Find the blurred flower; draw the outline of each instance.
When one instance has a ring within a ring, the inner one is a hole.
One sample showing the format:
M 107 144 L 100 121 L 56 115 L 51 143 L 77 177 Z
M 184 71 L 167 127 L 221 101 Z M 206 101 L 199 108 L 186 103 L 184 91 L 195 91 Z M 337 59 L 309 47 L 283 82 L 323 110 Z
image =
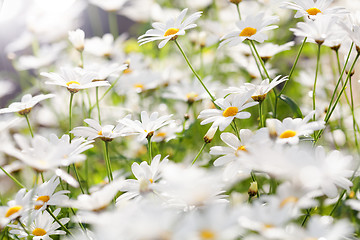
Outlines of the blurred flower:
M 29 114 L 33 107 L 38 103 L 46 99 L 51 98 L 55 96 L 54 94 L 45 94 L 47 95 L 42 94 L 32 97 L 32 95 L 30 94 L 26 94 L 21 98 L 21 102 L 15 102 L 9 105 L 9 107 L 7 108 L 0 109 L 0 114 L 5 113 L 17 112 L 18 113 L 21 115 Z
M 69 31 L 68 34 L 68 38 L 70 42 L 71 42 L 75 49 L 81 52 L 84 50 L 85 35 L 84 31 L 80 29 L 76 29 L 75 31 Z
M 249 16 L 244 20 L 238 21 L 235 25 L 240 29 L 227 34 L 221 38 L 221 42 L 219 46 L 220 47 L 226 44 L 230 47 L 239 44 L 245 40 L 249 39 L 250 40 L 254 40 L 261 43 L 269 37 L 262 32 L 277 28 L 278 26 L 274 25 L 270 25 L 279 21 L 279 18 L 274 16 L 265 18 L 264 13 L 260 13 L 254 16 Z
M 30 209 L 30 203 L 31 199 L 32 191 L 28 191 L 28 192 L 23 188 L 18 191 L 16 195 L 14 200 L 9 201 L 6 206 L 0 206 L 1 212 L 5 213 L 4 217 L 10 221 L 20 217 L 21 216 Z
M 201 12 L 197 12 L 191 15 L 187 19 L 183 20 L 188 10 L 187 8 L 182 11 L 178 17 L 168 20 L 166 24 L 158 22 L 153 23 L 152 26 L 155 28 L 149 30 L 143 35 L 138 38 L 140 45 L 153 41 L 158 40 L 162 40 L 157 47 L 161 48 L 164 47 L 167 42 L 171 40 L 175 40 L 179 35 L 184 35 L 186 30 L 196 27 L 197 25 L 193 23 L 196 20 L 201 16 Z

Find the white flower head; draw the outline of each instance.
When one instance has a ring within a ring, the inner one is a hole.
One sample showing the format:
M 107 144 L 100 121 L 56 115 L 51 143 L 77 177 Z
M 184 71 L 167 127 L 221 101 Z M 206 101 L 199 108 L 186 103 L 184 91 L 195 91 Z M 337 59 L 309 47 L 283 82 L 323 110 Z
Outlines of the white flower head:
M 21 102 L 15 102 L 9 105 L 9 107 L 7 108 L 0 109 L 0 114 L 3 113 L 7 113 L 16 112 L 20 114 L 20 115 L 24 115 L 28 114 L 37 103 L 46 99 L 51 98 L 55 96 L 54 94 L 45 94 L 47 95 L 42 94 L 32 97 L 32 95 L 31 94 L 27 94 L 22 97 Z
M 28 192 L 23 188 L 18 191 L 15 197 L 16 198 L 12 200 L 7 203 L 7 206 L 0 206 L 1 212 L 4 213 L 4 217 L 8 222 L 15 219 L 20 217 L 30 209 L 30 206 L 32 191 L 28 191 Z
M 80 29 L 76 29 L 75 31 L 70 31 L 68 32 L 68 36 L 69 40 L 75 48 L 77 50 L 81 52 L 84 50 L 85 35 L 84 31 Z
M 237 96 L 233 99 L 228 100 L 223 98 L 222 99 L 218 99 L 214 102 L 221 109 L 208 109 L 204 110 L 200 113 L 198 117 L 199 119 L 203 118 L 204 119 L 200 124 L 203 125 L 213 122 L 213 128 L 218 126 L 220 131 L 224 131 L 225 128 L 230 125 L 232 121 L 236 118 L 240 119 L 244 119 L 248 118 L 252 115 L 248 112 L 242 111 L 245 109 L 253 106 L 258 104 L 258 102 L 251 101 L 251 97 L 254 91 L 250 91 L 248 92 Z
M 122 124 L 127 128 L 125 129 L 124 130 L 124 135 L 127 135 L 138 134 L 138 141 L 142 141 L 146 138 L 151 138 L 154 134 L 154 132 L 164 126 L 169 124 L 173 122 L 173 120 L 169 119 L 173 116 L 171 115 L 167 115 L 159 117 L 159 113 L 158 112 L 154 112 L 149 115 L 146 111 L 142 111 L 141 114 L 141 121 L 137 120 L 132 120 L 128 117 L 126 117 L 118 121 L 118 123 Z
M 291 9 L 296 10 L 295 18 L 306 16 L 311 19 L 315 19 L 316 18 L 320 15 L 336 15 L 347 14 L 348 12 L 345 8 L 341 7 L 337 7 L 329 8 L 330 4 L 334 1 L 332 0 L 292 0 L 284 3 L 284 7 Z
M 171 40 L 175 40 L 179 35 L 184 35 L 186 30 L 197 27 L 197 25 L 193 23 L 196 20 L 201 16 L 201 12 L 197 12 L 191 15 L 186 19 L 184 19 L 188 9 L 186 8 L 175 18 L 169 20 L 165 23 L 156 22 L 151 25 L 155 28 L 149 30 L 143 35 L 138 38 L 140 45 L 153 41 L 158 40 L 162 40 L 157 47 L 161 48 L 164 47 L 167 42 Z
M 92 81 L 96 79 L 96 74 L 92 72 L 86 71 L 80 68 L 60 68 L 60 74 L 51 72 L 52 73 L 42 72 L 40 75 L 44 76 L 52 80 L 45 82 L 46 84 L 57 85 L 65 87 L 72 93 L 75 93 L 82 89 L 85 89 L 94 87 L 107 86 L 111 85 L 106 81 Z
M 271 25 L 279 21 L 279 18 L 275 16 L 265 18 L 264 13 L 260 13 L 254 16 L 249 16 L 245 19 L 237 22 L 236 25 L 239 30 L 237 30 L 227 34 L 221 38 L 222 42 L 220 43 L 219 47 L 223 46 L 224 44 L 228 44 L 229 47 L 234 46 L 242 42 L 247 39 L 256 41 L 261 43 L 265 41 L 269 37 L 263 32 L 277 28 L 279 26 Z

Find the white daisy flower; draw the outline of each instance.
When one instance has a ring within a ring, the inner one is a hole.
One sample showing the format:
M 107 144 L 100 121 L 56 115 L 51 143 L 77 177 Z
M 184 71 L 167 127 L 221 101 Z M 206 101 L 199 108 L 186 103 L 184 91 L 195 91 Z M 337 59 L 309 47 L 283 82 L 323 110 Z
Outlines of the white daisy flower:
M 60 181 L 57 176 L 53 176 L 49 181 L 45 182 L 39 186 L 35 189 L 34 200 L 35 204 L 34 208 L 41 211 L 45 210 L 49 205 L 52 206 L 59 205 L 65 201 L 68 200 L 68 196 L 64 195 L 71 192 L 70 191 L 64 190 L 59 191 L 55 192 L 55 191 L 58 186 L 60 182 Z
M 251 97 L 254 101 L 262 102 L 265 98 L 268 92 L 281 83 L 288 80 L 287 76 L 281 78 L 281 75 L 275 77 L 270 83 L 268 79 L 263 80 L 260 84 L 256 85 L 251 83 L 244 83 L 244 86 L 239 88 L 235 87 L 230 87 L 227 89 L 225 89 L 225 93 L 230 94 L 242 94 L 249 91 L 254 91 L 254 92 Z
M 77 127 L 70 131 L 72 133 L 76 136 L 87 138 L 88 140 L 92 140 L 98 138 L 102 139 L 101 140 L 109 142 L 123 134 L 121 131 L 124 127 L 122 124 L 117 124 L 116 126 L 112 125 L 108 125 L 102 126 L 95 120 L 91 119 L 86 119 L 83 121 L 89 125 L 89 127 L 81 126 L 82 127 Z M 130 118 L 129 114 L 126 118 Z
M 67 233 L 62 230 L 56 230 L 61 227 L 59 223 L 57 223 L 49 213 L 45 211 L 41 212 L 37 212 L 36 214 L 27 216 L 27 218 L 22 219 L 24 223 L 28 222 L 28 218 L 30 218 L 31 224 L 27 228 L 26 232 L 20 224 L 16 225 L 11 225 L 12 229 L 11 228 L 10 233 L 16 234 L 20 238 L 25 238 L 31 236 L 33 240 L 52 240 L 51 235 L 64 235 Z M 67 218 L 62 218 L 58 221 L 64 225 L 71 219 Z M 57 209 L 52 213 L 55 217 L 59 215 L 61 209 Z
M 309 18 L 313 19 L 319 15 L 317 14 L 332 15 L 347 14 L 348 12 L 345 8 L 341 7 L 335 7 L 329 8 L 330 4 L 334 1 L 332 0 L 291 0 L 290 2 L 286 2 L 284 3 L 284 7 L 295 10 L 297 11 L 294 17 L 299 18 L 303 16 L 307 16 Z
M 141 141 L 145 139 L 153 136 L 155 131 L 166 125 L 167 125 L 174 121 L 170 119 L 173 115 L 167 115 L 159 117 L 159 113 L 158 112 L 154 112 L 149 116 L 147 112 L 142 110 L 141 115 L 141 121 L 137 120 L 132 120 L 128 117 L 126 117 L 120 120 L 118 120 L 118 123 L 125 125 L 128 129 L 124 129 L 124 135 L 127 135 L 138 134 L 138 141 Z
M 90 3 L 99 7 L 105 11 L 111 12 L 115 12 L 121 9 L 128 1 L 129 0 L 90 0 Z
M 85 39 L 85 51 L 95 56 L 109 58 L 113 55 L 115 46 L 113 45 L 115 44 L 113 35 L 109 33 L 105 33 L 107 34 L 104 34 L 102 38 L 101 38 L 97 36 L 94 37 L 89 39 Z
M 261 135 L 265 134 L 269 137 L 269 132 L 273 132 L 276 136 L 276 143 L 281 143 L 298 144 L 300 136 L 308 136 L 317 130 L 323 129 L 325 126 L 325 121 L 319 121 L 309 122 L 312 118 L 316 111 L 312 111 L 302 119 L 300 118 L 291 119 L 293 118 L 285 118 L 282 122 L 276 119 L 267 119 L 267 126 L 272 126 L 276 129 L 272 129 L 264 128 L 259 130 L 257 133 Z
M 337 19 L 332 16 L 325 15 L 317 17 L 316 21 L 309 20 L 305 22 L 301 22 L 297 23 L 297 28 L 292 28 L 289 30 L 293 31 L 296 36 L 301 37 L 307 37 L 310 41 L 315 42 L 318 44 L 322 44 L 326 41 L 331 41 L 329 42 L 335 41 L 343 37 L 344 33 L 336 28 L 337 24 Z
M 161 173 L 166 166 L 169 160 L 168 161 L 167 155 L 160 163 L 161 155 L 157 154 L 152 160 L 150 165 L 144 161 L 140 164 L 134 162 L 131 167 L 133 174 L 136 179 L 129 179 L 125 180 L 124 184 L 120 189 L 123 193 L 117 200 L 117 202 L 121 202 L 124 200 L 128 200 L 148 193 L 153 192 L 154 186 L 156 186 L 161 177 Z
M 275 16 L 265 18 L 264 13 L 260 13 L 254 16 L 249 16 L 244 20 L 238 21 L 236 24 L 239 30 L 234 31 L 224 36 L 220 39 L 222 41 L 219 46 L 220 47 L 227 43 L 229 47 L 239 44 L 245 40 L 249 39 L 250 40 L 254 40 L 261 43 L 265 41 L 269 37 L 263 32 L 277 28 L 278 26 L 274 25 L 270 25 L 279 21 L 279 18 Z
M 84 70 L 80 68 L 60 68 L 60 74 L 51 72 L 52 73 L 43 72 L 39 74 L 50 79 L 51 81 L 44 82 L 47 84 L 56 85 L 66 87 L 71 93 L 75 93 L 82 89 L 85 89 L 94 87 L 107 86 L 111 85 L 106 81 L 93 81 L 97 77 L 95 73 Z
M 47 95 L 42 94 L 32 97 L 32 95 L 31 94 L 27 94 L 22 97 L 20 102 L 15 102 L 9 105 L 9 107 L 7 108 L 0 109 L 0 114 L 5 113 L 17 112 L 18 113 L 21 115 L 24 115 L 29 114 L 33 107 L 38 103 L 46 99 L 51 98 L 55 96 L 54 94 L 45 94 Z
M 224 131 L 225 128 L 230 125 L 232 121 L 236 118 L 241 119 L 245 119 L 250 117 L 252 115 L 248 112 L 244 112 L 243 110 L 258 104 L 258 102 L 248 102 L 251 98 L 253 91 L 248 92 L 237 96 L 232 99 L 228 100 L 223 98 L 215 100 L 215 104 L 221 109 L 208 109 L 204 110 L 199 114 L 198 119 L 204 119 L 200 124 L 203 125 L 213 122 L 213 127 L 219 126 L 219 131 Z
M 167 42 L 171 40 L 175 40 L 179 35 L 184 35 L 186 30 L 197 27 L 197 25 L 193 23 L 196 20 L 201 16 L 202 12 L 197 12 L 191 15 L 186 19 L 184 18 L 188 10 L 186 7 L 176 18 L 169 19 L 166 23 L 155 22 L 151 25 L 155 28 L 149 30 L 143 35 L 138 38 L 140 45 L 153 41 L 158 40 L 162 40 L 158 46 L 160 48 L 164 47 Z
M 9 201 L 6 206 L 0 206 L 1 212 L 5 212 L 4 217 L 9 221 L 13 220 L 19 217 L 23 214 L 30 209 L 30 203 L 32 192 L 31 190 L 27 192 L 24 188 L 18 191 L 16 195 L 14 200 Z
M 70 42 L 71 42 L 75 49 L 81 52 L 84 50 L 85 35 L 84 31 L 80 29 L 76 29 L 75 31 L 69 31 L 68 34 L 68 38 Z

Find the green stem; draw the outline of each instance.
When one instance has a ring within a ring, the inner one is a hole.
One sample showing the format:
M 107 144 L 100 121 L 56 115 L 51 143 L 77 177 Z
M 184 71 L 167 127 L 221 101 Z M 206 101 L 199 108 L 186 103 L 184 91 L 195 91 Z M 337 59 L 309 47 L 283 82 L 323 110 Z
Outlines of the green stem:
M 28 236 L 29 239 L 30 235 L 27 229 L 26 228 L 26 227 L 19 218 L 18 221 L 21 226 Z
M 239 18 L 240 22 L 242 20 L 241 15 L 240 8 L 240 4 L 238 4 L 240 3 L 236 4 L 236 6 Z
M 79 51 L 80 55 L 80 62 L 79 66 L 80 68 L 84 68 L 84 64 L 83 51 Z
M 110 31 L 113 36 L 114 36 L 114 39 L 118 37 L 119 35 L 118 29 L 117 16 L 116 12 L 108 12 L 108 18 Z
M 81 180 L 77 171 L 75 164 L 72 164 L 73 168 L 76 178 L 79 183 L 80 191 L 81 189 L 82 194 L 85 194 L 84 190 L 81 184 Z
M 316 88 L 318 76 L 319 66 L 320 62 L 321 44 L 318 44 L 317 59 L 315 74 L 315 77 L 314 82 L 312 95 L 313 109 L 315 112 L 316 108 Z M 314 131 L 314 139 L 316 142 L 316 131 Z M 316 117 L 314 113 L 313 120 L 314 121 L 316 121 Z
M 101 115 L 99 103 L 99 87 L 96 87 L 96 103 L 98 114 L 98 119 L 100 126 L 101 124 Z
M 339 55 L 339 50 L 337 49 L 335 50 L 337 61 L 337 65 L 339 73 L 340 75 L 341 73 L 341 67 Z
M 196 72 L 190 62 L 185 53 L 177 41 L 176 39 L 175 41 L 174 41 L 177 46 L 182 54 L 185 60 L 192 71 L 193 73 L 199 81 L 206 91 L 210 97 L 213 102 L 215 101 L 215 98 L 214 97 L 207 88 L 200 77 Z
M 151 137 L 147 137 L 148 142 L 147 147 L 148 145 L 148 150 L 149 164 L 150 166 L 152 159 L 152 146 Z
M 105 144 L 104 149 L 105 149 L 104 153 L 105 161 L 108 177 L 109 184 L 112 180 L 113 182 L 113 177 L 112 172 L 111 163 L 109 155 L 108 144 L 110 144 L 106 141 L 104 141 L 104 146 Z
M 345 89 L 350 77 L 350 75 L 360 55 L 360 53 L 357 53 L 356 57 L 349 71 L 349 74 L 348 74 L 343 86 L 342 87 L 333 105 L 329 104 L 328 112 L 327 113 L 324 120 L 325 121 L 325 125 L 327 124 L 339 101 L 341 96 Z M 321 129 L 318 133 L 315 142 L 314 140 L 314 145 L 316 142 L 320 137 L 324 130 L 325 129 Z M 343 70 L 345 69 L 346 65 L 345 65 Z M 334 96 L 335 94 L 335 90 L 333 95 Z M 340 78 L 339 81 L 337 82 L 340 82 Z M 330 108 L 331 106 L 331 110 Z
M 24 114 L 24 116 L 27 122 L 30 133 L 33 139 L 34 136 L 30 123 L 29 119 L 27 114 Z
M 69 131 L 70 143 L 72 139 L 72 134 L 70 132 L 72 129 L 72 105 L 74 94 L 75 93 L 71 93 L 70 97 L 69 110 Z
M 68 230 L 69 229 L 65 227 L 52 212 L 52 211 L 47 208 L 46 209 L 46 210 L 51 216 L 62 228 L 66 233 L 72 236 L 73 236 L 72 233 Z
M 357 124 L 354 111 L 354 102 L 353 95 L 352 84 L 351 73 L 349 73 L 350 75 L 349 83 L 350 89 L 350 96 L 351 100 L 350 107 L 352 115 L 353 125 L 354 137 L 356 149 L 357 149 L 358 153 L 360 153 L 359 151 L 360 151 L 358 142 L 357 137 L 357 132 L 356 128 Z
M 23 185 L 14 177 L 3 168 L 0 166 L 0 168 L 11 180 L 21 188 L 25 188 L 25 189 L 27 188 Z
M 259 54 L 257 50 L 253 40 L 249 40 L 249 41 L 255 52 L 256 56 L 258 59 L 263 69 L 266 76 L 269 80 L 270 82 L 270 77 L 265 67 L 264 63 Z
M 264 123 L 262 113 L 262 101 L 260 101 L 259 104 L 259 116 L 260 124 L 260 128 L 264 127 Z
M 254 56 L 254 59 L 259 72 L 262 79 L 264 79 L 264 77 L 258 62 L 257 58 L 255 58 L 255 54 L 253 49 L 252 48 L 250 43 L 249 46 L 252 56 Z
M 206 145 L 207 145 L 206 141 L 202 146 L 200 150 L 194 159 L 192 163 L 192 166 L 194 164 L 199 157 L 203 151 Z

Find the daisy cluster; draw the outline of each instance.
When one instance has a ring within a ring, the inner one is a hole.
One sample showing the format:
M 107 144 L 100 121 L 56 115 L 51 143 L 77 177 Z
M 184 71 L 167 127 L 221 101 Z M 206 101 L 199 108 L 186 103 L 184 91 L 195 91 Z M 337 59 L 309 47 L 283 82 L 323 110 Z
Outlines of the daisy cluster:
M 21 0 L 18 6 L 10 1 L 0 1 L 0 23 L 5 32 L 13 30 L 7 26 L 18 26 L 21 30 L 13 36 L 4 37 L 4 50 L 14 71 L 0 71 L 0 191 L 0 239 L 161 240 L 327 240 L 360 239 L 359 119 L 358 68 L 357 62 L 360 56 L 360 4 L 349 0 L 174 0 Z M 129 32 L 124 31 L 123 19 L 132 21 Z M 106 16 L 109 20 L 101 22 L 98 16 Z

